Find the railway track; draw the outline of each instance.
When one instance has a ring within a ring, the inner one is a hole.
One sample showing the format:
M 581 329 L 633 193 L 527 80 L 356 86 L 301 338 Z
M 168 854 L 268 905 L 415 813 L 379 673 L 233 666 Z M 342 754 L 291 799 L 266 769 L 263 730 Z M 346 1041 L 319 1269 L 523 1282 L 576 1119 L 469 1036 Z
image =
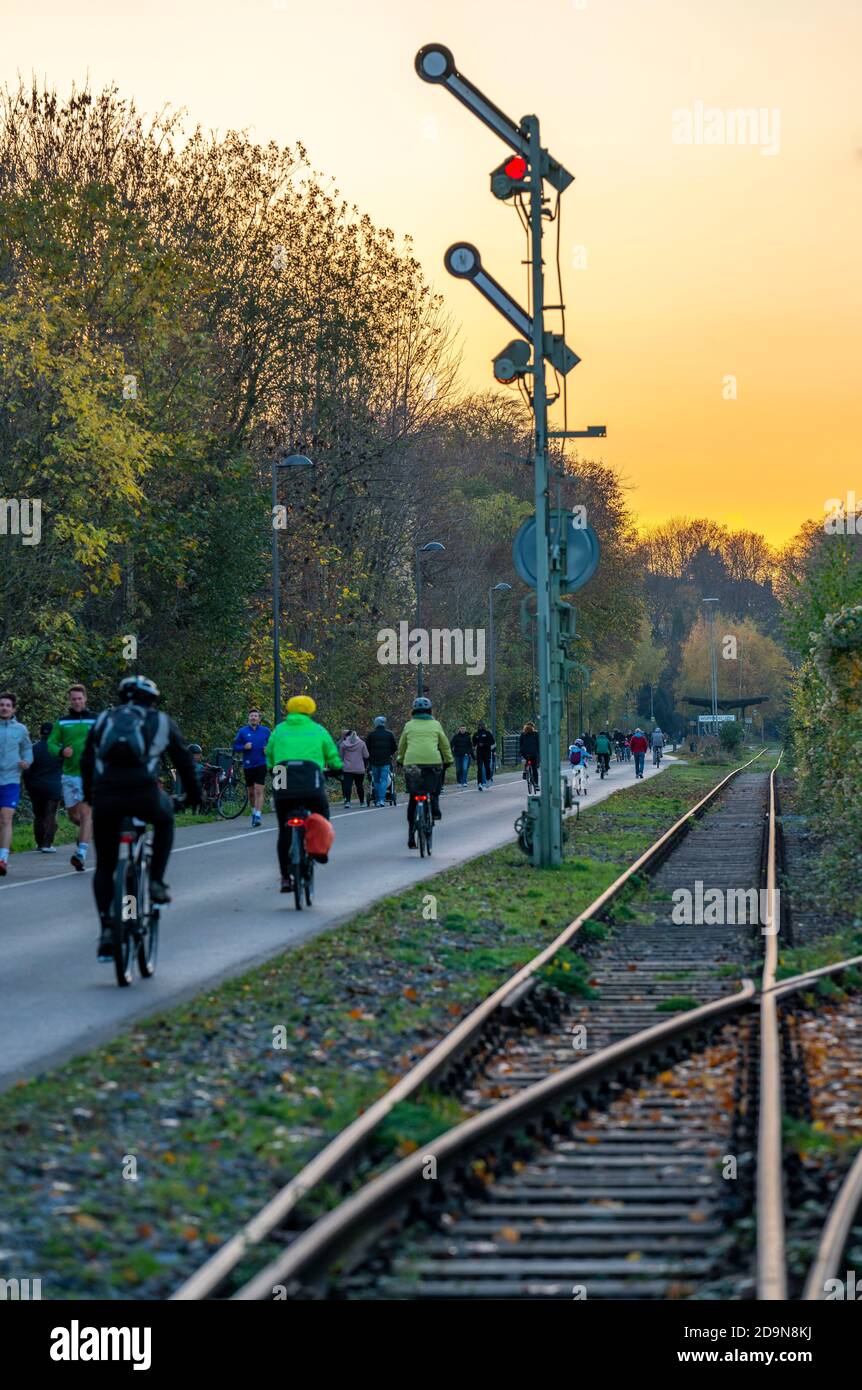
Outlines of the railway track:
M 758 1199 L 757 1295 L 784 1298 L 779 1000 L 793 991 L 773 988 L 777 937 L 760 929 L 780 920 L 777 880 L 779 845 L 774 779 L 752 761 L 728 777 L 668 831 L 546 949 L 483 1004 L 358 1121 L 347 1129 L 176 1293 L 177 1298 L 229 1297 L 482 1298 L 504 1297 L 677 1298 L 745 1296 L 756 1291 L 741 1220 Z M 317 1184 L 358 1171 L 365 1143 L 391 1106 L 431 1082 L 458 1095 L 467 1118 L 427 1148 L 373 1179 L 305 1231 L 296 1229 L 300 1199 Z M 585 926 L 602 921 L 608 934 L 589 946 L 591 997 L 585 1000 L 546 988 L 538 974 Z M 766 922 L 679 922 L 680 909 L 748 887 L 765 890 Z M 285 1247 L 249 1280 L 237 1281 L 235 1271 L 263 1241 Z M 750 978 L 726 992 L 765 941 L 760 996 Z

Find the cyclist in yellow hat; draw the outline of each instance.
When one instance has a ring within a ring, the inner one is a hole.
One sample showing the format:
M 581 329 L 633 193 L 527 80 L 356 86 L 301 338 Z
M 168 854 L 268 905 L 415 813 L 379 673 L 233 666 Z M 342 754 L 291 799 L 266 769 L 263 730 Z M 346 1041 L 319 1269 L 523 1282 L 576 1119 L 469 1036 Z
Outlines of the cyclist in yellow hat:
M 291 831 L 286 822 L 291 812 L 300 807 L 330 819 L 324 776 L 326 769 L 341 771 L 342 762 L 333 738 L 325 728 L 310 717 L 316 712 L 316 703 L 311 696 L 299 695 L 288 700 L 288 715 L 273 729 L 265 749 L 266 762 L 272 773 L 273 800 L 279 827 L 278 852 L 283 888 L 290 880 L 290 853 Z

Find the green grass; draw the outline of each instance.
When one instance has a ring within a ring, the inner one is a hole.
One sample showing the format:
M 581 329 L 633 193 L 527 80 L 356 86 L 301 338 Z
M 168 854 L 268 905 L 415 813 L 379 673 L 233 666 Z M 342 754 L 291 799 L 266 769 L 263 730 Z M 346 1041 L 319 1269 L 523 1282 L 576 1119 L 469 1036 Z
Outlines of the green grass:
M 680 995 L 678 996 L 672 996 L 656 1005 L 656 1012 L 684 1012 L 689 1011 L 697 1007 L 699 1001 L 693 996 Z

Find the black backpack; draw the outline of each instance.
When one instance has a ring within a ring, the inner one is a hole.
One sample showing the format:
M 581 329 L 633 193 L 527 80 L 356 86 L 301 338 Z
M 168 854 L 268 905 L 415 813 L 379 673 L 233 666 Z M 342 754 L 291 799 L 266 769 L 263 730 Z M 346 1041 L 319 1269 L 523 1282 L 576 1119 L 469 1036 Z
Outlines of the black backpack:
M 105 767 L 120 768 L 138 768 L 147 766 L 149 759 L 149 750 L 154 734 L 155 722 L 150 717 L 154 712 L 132 704 L 125 704 L 108 710 L 101 728 L 96 754 L 99 762 Z
M 283 760 L 274 767 L 272 773 L 272 788 L 275 799 L 300 797 L 307 794 L 320 793 L 324 787 L 324 774 L 318 765 L 311 760 Z

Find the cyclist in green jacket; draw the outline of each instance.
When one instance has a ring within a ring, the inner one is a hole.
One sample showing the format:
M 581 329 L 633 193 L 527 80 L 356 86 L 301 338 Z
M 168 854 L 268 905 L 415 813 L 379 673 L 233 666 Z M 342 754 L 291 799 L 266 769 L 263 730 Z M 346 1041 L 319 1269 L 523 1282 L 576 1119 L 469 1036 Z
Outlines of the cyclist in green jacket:
M 290 860 L 291 829 L 287 822 L 291 812 L 298 808 L 318 813 L 330 820 L 329 804 L 325 788 L 324 772 L 328 769 L 340 771 L 343 766 L 335 742 L 325 728 L 310 717 L 316 712 L 316 702 L 309 696 L 293 696 L 288 702 L 288 715 L 272 731 L 264 750 L 267 765 L 272 774 L 273 801 L 279 829 L 277 849 L 282 879 L 282 891 L 288 892 L 292 886 Z
M 604 765 L 604 773 L 607 774 L 609 770 L 611 750 L 611 742 L 609 734 L 604 730 L 596 737 L 595 750 L 597 761 L 600 766 Z
M 439 802 L 443 771 L 455 761 L 450 744 L 441 724 L 433 717 L 431 701 L 425 697 L 417 697 L 412 706 L 413 717 L 405 725 L 400 738 L 397 757 L 399 763 L 407 768 L 417 768 L 417 773 L 412 775 L 430 791 L 433 820 L 441 819 Z M 412 794 L 408 799 L 408 848 L 416 848 L 414 833 L 415 804 Z

